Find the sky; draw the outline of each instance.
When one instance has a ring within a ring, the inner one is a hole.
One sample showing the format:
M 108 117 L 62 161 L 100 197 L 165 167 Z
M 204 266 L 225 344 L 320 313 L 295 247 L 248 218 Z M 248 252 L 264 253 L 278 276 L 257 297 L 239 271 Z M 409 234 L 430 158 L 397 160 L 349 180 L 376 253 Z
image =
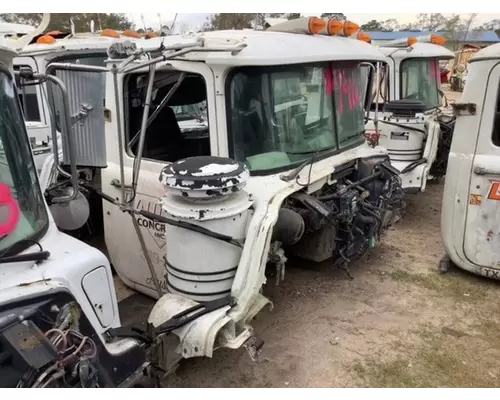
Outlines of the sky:
M 396 19 L 401 24 L 409 23 L 416 20 L 418 13 L 392 14 L 383 13 L 375 14 L 357 14 L 351 13 L 346 14 L 347 18 L 361 25 L 373 19 L 383 21 L 389 19 Z M 192 30 L 202 25 L 210 14 L 206 13 L 179 13 L 175 24 L 177 28 L 184 24 L 188 25 Z M 477 15 L 474 25 L 481 25 L 494 19 L 500 19 L 500 13 L 483 13 Z M 157 14 L 145 13 L 144 18 L 146 26 L 150 27 L 158 27 L 160 23 Z M 141 14 L 133 13 L 127 15 L 133 20 L 137 28 L 142 28 Z M 175 13 L 169 13 L 165 14 L 161 14 L 161 23 L 169 25 L 175 16 Z M 321 13 L 303 14 L 304 15 L 320 15 Z M 451 16 L 452 14 L 443 13 L 444 16 Z

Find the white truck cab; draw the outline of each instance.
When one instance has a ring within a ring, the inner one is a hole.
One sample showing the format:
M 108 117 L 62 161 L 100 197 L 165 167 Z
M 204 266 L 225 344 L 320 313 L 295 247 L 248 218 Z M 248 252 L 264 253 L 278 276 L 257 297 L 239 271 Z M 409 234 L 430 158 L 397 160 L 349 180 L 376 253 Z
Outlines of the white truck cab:
M 366 82 L 363 67 L 375 73 L 387 59 L 380 50 L 359 39 L 351 24 L 316 18 L 304 18 L 275 25 L 265 31 L 219 31 L 149 39 L 139 46 L 121 42 L 109 46 L 106 79 L 105 148 L 85 146 L 86 132 L 63 128 L 62 136 L 74 151 L 62 165 L 75 179 L 56 173 L 46 191 L 53 212 L 61 222 L 78 219 L 74 215 L 97 214 L 102 221 L 106 250 L 117 273 L 125 284 L 158 300 L 148 320 L 153 328 L 180 315 L 185 324 L 174 330 L 178 358 L 212 356 L 214 349 L 248 347 L 253 354 L 263 344 L 251 327 L 251 320 L 270 301 L 261 290 L 271 275 L 279 282 L 284 278 L 287 255 L 318 262 L 330 259 L 332 267 L 344 269 L 350 275 L 348 263 L 373 248 L 387 227 L 397 221 L 404 206 L 404 195 L 397 169 L 392 168 L 386 149 L 367 144 L 364 137 Z M 194 135 L 183 129 L 181 117 L 175 110 L 206 104 L 205 133 Z M 94 67 L 66 64 L 55 67 L 68 73 L 66 82 L 77 82 L 93 88 L 97 83 L 87 73 Z M 79 193 L 65 204 L 52 204 L 50 198 L 64 189 Z M 71 102 L 87 102 L 99 115 L 104 105 L 72 96 Z M 94 209 L 85 204 L 87 195 L 105 199 Z M 105 158 L 106 169 L 94 162 Z
M 388 149 L 392 163 L 401 173 L 401 177 L 405 190 L 409 192 L 419 192 L 425 190 L 428 179 L 439 178 L 444 175 L 452 130 L 452 118 L 443 111 L 443 93 L 441 85 L 439 61 L 454 59 L 454 54 L 443 46 L 445 39 L 434 35 L 424 37 L 396 40 L 379 48 L 387 57 L 386 70 L 382 71 L 380 82 L 381 96 L 375 100 L 382 109 L 380 115 L 378 129 L 381 135 L 379 144 Z M 374 130 L 373 122 L 366 127 Z
M 453 106 L 457 116 L 446 176 L 443 200 L 441 226 L 446 255 L 439 266 L 444 273 L 451 263 L 461 268 L 476 274 L 500 280 L 500 234 L 499 230 L 500 172 L 500 103 L 499 99 L 500 77 L 500 45 L 496 44 L 486 47 L 475 54 L 469 61 L 467 82 L 464 88 L 460 103 Z
M 45 33 L 38 29 L 36 33 L 30 33 L 31 41 L 26 44 L 27 38 L 22 38 L 22 47 L 18 48 L 20 40 L 10 42 L 11 46 L 17 49 L 17 55 L 14 60 L 17 83 L 20 89 L 20 98 L 33 151 L 38 172 L 41 173 L 44 163 L 52 152 L 54 148 L 59 150 L 66 144 L 61 142 L 60 137 L 61 128 L 59 115 L 51 116 L 55 106 L 48 101 L 53 97 L 50 92 L 52 87 L 48 85 L 35 84 L 38 80 L 32 81 L 26 78 L 33 74 L 44 74 L 53 75 L 62 81 L 71 95 L 69 107 L 71 122 L 72 126 L 78 125 L 78 130 L 93 136 L 88 138 L 95 146 L 104 147 L 104 114 L 96 115 L 89 119 L 90 114 L 96 114 L 95 109 L 89 107 L 89 102 L 104 101 L 105 93 L 104 75 L 92 73 L 92 78 L 99 81 L 92 89 L 76 82 L 69 82 L 65 71 L 61 70 L 54 72 L 54 66 L 63 63 L 97 66 L 104 68 L 107 57 L 107 50 L 112 42 L 128 40 L 141 40 L 135 32 L 129 31 L 118 33 L 114 31 L 104 30 L 100 32 L 76 33 L 58 31 Z M 90 97 L 86 103 L 71 101 L 83 97 Z M 58 143 L 55 148 L 53 142 L 54 137 L 59 137 Z M 46 181 L 42 180 L 42 189 L 45 189 Z
M 137 373 L 142 373 L 145 354 L 134 339 L 107 340 L 105 332 L 121 325 L 110 265 L 106 257 L 98 250 L 58 230 L 41 191 L 15 83 L 12 59 L 17 55 L 10 48 L 0 47 L 0 182 L 9 186 L 20 212 L 19 221 L 13 232 L 0 237 L 0 351 L 2 358 L 0 365 L 0 387 L 52 387 L 71 386 L 77 378 L 83 386 L 94 386 L 97 379 L 100 386 L 121 386 Z M 26 353 L 26 343 L 30 343 L 30 352 Z M 3 222 L 5 207 L 1 205 Z

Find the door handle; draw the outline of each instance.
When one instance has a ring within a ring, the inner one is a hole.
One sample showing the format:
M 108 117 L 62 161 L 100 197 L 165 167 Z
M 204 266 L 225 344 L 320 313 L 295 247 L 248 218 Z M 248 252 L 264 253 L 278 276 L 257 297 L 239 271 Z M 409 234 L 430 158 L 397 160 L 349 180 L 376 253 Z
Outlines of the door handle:
M 483 176 L 484 175 L 500 175 L 500 169 L 494 169 L 477 166 L 474 169 L 474 173 L 477 175 Z

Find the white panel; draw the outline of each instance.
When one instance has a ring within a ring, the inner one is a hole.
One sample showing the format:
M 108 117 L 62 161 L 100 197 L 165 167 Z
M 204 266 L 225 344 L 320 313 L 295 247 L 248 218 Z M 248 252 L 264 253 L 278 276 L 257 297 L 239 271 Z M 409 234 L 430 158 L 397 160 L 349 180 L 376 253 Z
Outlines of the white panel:
M 82 280 L 82 287 L 94 311 L 102 326 L 105 327 L 109 326 L 112 322 L 114 317 L 112 301 L 112 294 L 110 288 L 110 284 L 106 270 L 104 267 L 100 267 L 86 274 Z

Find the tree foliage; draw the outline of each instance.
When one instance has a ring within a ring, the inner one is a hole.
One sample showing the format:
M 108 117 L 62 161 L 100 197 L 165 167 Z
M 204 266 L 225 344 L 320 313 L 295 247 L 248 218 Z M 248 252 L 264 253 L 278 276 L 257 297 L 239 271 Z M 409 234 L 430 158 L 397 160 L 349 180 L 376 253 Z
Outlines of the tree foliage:
M 121 30 L 128 29 L 132 27 L 132 22 L 127 18 L 126 14 L 116 13 L 51 13 L 50 23 L 47 29 L 48 31 L 52 30 L 69 31 L 71 28 L 70 18 L 74 21 L 76 32 L 85 32 L 90 30 L 90 23 L 93 19 L 97 29 L 103 29 L 107 28 Z M 3 22 L 26 24 L 34 26 L 38 26 L 42 19 L 43 14 L 39 13 L 1 13 L 0 18 Z
M 360 26 L 360 28 L 361 31 L 384 31 L 384 27 L 383 22 L 378 21 L 374 19 Z
M 335 19 L 339 21 L 344 21 L 347 19 L 345 15 L 342 13 L 322 13 L 320 17 L 323 18 L 331 18 Z

